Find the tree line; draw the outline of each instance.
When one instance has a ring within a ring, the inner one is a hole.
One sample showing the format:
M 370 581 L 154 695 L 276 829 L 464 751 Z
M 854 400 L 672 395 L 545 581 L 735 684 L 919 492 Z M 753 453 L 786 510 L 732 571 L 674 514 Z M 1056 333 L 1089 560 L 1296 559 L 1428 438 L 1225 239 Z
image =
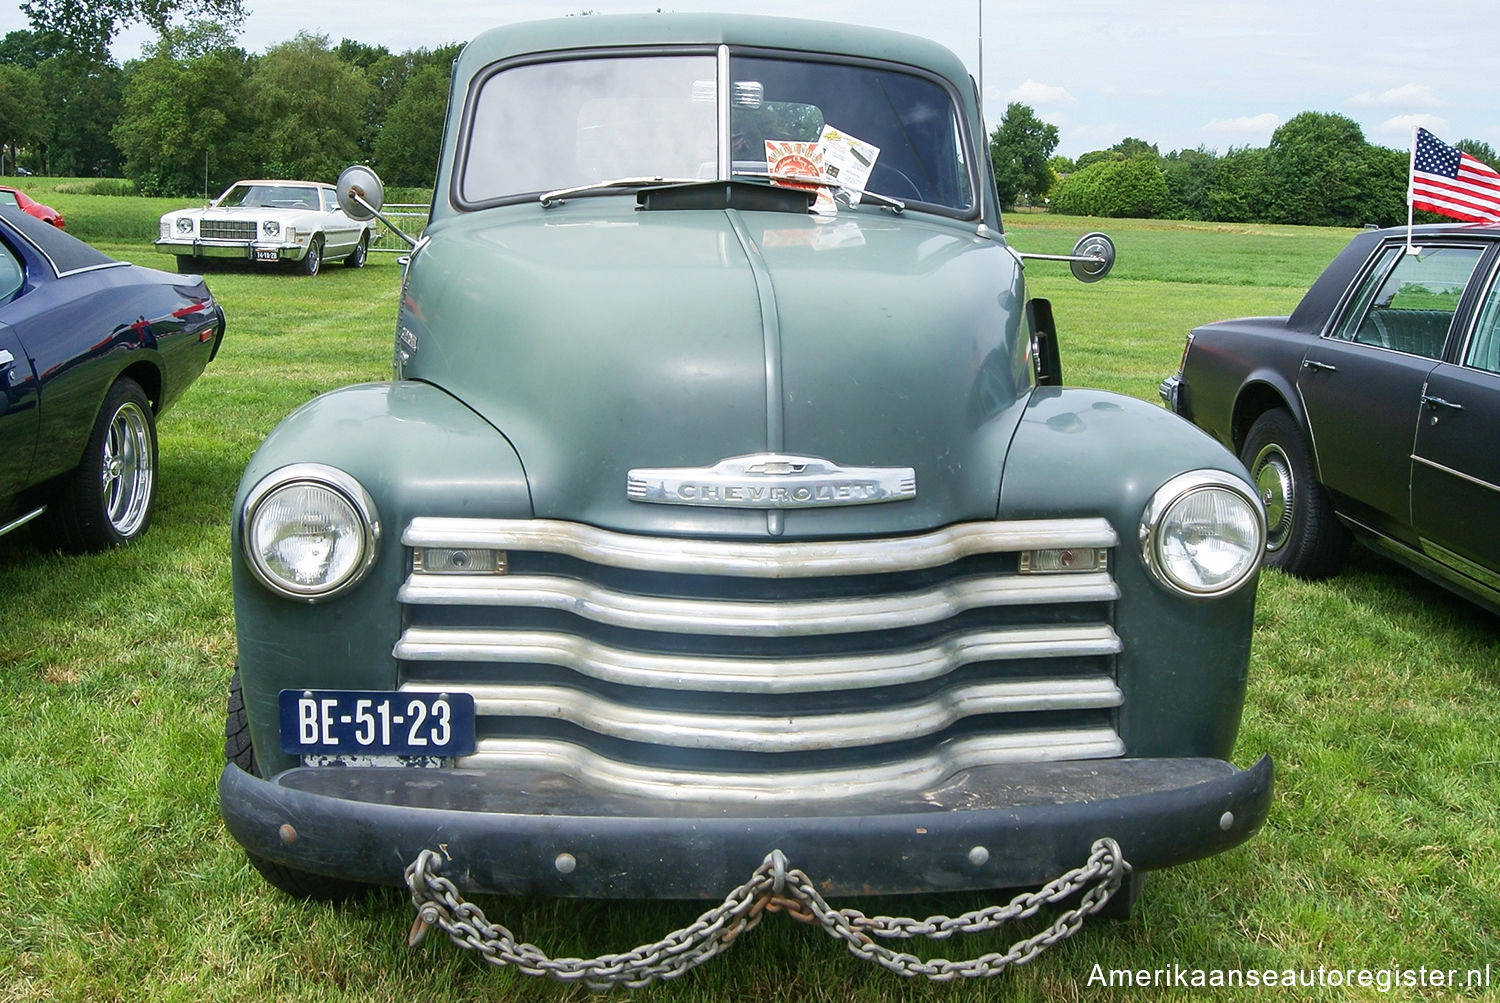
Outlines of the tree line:
M 60 30 L 14 31 L 0 39 L 0 168 L 66 176 L 126 177 L 141 195 L 215 195 L 238 178 L 279 177 L 332 180 L 344 166 L 356 162 L 372 164 L 392 186 L 430 186 L 437 167 L 451 65 L 461 45 L 394 53 L 383 47 L 303 33 L 258 55 L 237 46 L 233 29 L 220 22 L 202 20 L 179 27 L 164 23 L 141 57 L 117 66 L 102 45 L 84 45 Z
M 1336 226 L 1391 225 L 1405 223 L 1409 152 L 1368 143 L 1357 123 L 1343 115 L 1308 111 L 1297 115 L 1276 129 L 1267 148 L 1237 147 L 1222 155 L 1204 148 L 1160 154 L 1155 145 L 1131 136 L 1105 150 L 1089 151 L 1075 160 L 1052 155 L 1058 141 L 1058 128 L 1040 120 L 1028 105 L 1011 103 L 990 139 L 990 156 L 1003 206 L 1038 205 L 1059 213 L 1109 217 L 1159 218 Z M 1495 151 L 1485 142 L 1464 139 L 1455 145 L 1489 165 L 1497 164 Z M 1417 221 L 1435 221 L 1441 217 L 1418 211 Z

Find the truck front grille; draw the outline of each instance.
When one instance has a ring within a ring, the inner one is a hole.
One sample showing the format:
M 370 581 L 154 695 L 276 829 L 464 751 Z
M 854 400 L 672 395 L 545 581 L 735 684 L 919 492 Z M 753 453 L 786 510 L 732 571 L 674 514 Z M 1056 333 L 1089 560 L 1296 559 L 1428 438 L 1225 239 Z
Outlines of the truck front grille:
M 1112 625 L 1117 588 L 1108 570 L 1024 575 L 1020 554 L 1044 550 L 1113 548 L 1118 538 L 1104 519 L 969 523 L 906 538 L 760 543 L 638 537 L 552 520 L 415 519 L 402 539 L 411 548 L 503 550 L 505 573 L 476 575 L 412 572 L 400 592 L 406 625 L 395 649 L 405 690 L 467 690 L 477 699 L 478 748 L 459 768 L 545 768 L 602 791 L 694 800 L 780 800 L 928 791 L 964 769 L 993 764 L 1120 756 L 1124 749 L 1114 722 L 1123 697 L 1115 682 L 1115 658 L 1122 647 Z
M 221 240 L 250 241 L 255 239 L 257 226 L 256 221 L 203 219 L 200 223 L 200 237 L 206 240 Z

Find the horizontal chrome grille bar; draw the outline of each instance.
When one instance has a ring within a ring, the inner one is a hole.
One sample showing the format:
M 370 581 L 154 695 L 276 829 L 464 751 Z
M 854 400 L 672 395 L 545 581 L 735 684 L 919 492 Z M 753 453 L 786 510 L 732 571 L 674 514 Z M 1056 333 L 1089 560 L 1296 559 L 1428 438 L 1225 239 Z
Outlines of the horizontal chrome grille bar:
M 1106 519 L 1092 519 L 965 523 L 914 536 L 881 539 L 766 543 L 635 536 L 557 520 L 495 520 L 419 517 L 408 523 L 402 542 L 411 547 L 468 548 L 546 552 L 565 555 L 596 564 L 638 570 L 762 578 L 822 577 L 911 571 L 941 566 L 977 554 L 1072 547 L 1112 548 L 1119 539 Z
M 521 685 L 460 687 L 475 698 L 477 715 L 484 717 L 519 717 L 563 720 L 596 734 L 641 743 L 685 748 L 778 753 L 845 748 L 934 736 L 966 717 L 991 714 L 1110 709 L 1121 704 L 1121 693 L 1110 678 L 1087 677 L 975 683 L 942 691 L 929 700 L 898 706 L 842 713 L 795 714 L 791 705 L 777 716 L 653 709 L 623 704 L 566 686 Z M 456 687 L 408 682 L 402 692 L 446 692 Z
M 542 631 L 408 629 L 395 646 L 394 657 L 409 662 L 531 663 L 559 666 L 600 681 L 662 689 L 750 693 L 792 693 L 899 685 L 937 678 L 968 664 L 986 661 L 1115 655 L 1123 648 L 1113 629 L 1102 624 L 984 631 L 947 638 L 927 646 L 865 654 L 814 657 L 748 658 L 644 652 L 618 648 L 573 634 Z
M 949 742 L 929 754 L 896 761 L 817 771 L 741 772 L 701 772 L 626 763 L 607 758 L 575 744 L 553 740 L 511 739 L 482 739 L 473 755 L 456 759 L 456 768 L 495 770 L 530 768 L 563 773 L 601 791 L 675 801 L 708 800 L 741 802 L 838 799 L 928 790 L 961 770 L 992 765 L 1117 757 L 1124 752 L 1123 742 L 1108 728 L 1092 728 L 975 736 Z
M 638 629 L 724 636 L 788 636 L 847 633 L 908 627 L 939 622 L 968 610 L 985 607 L 1111 601 L 1118 597 L 1118 588 L 1106 572 L 1071 575 L 964 578 L 915 592 L 856 598 L 768 602 L 669 598 L 621 592 L 575 579 L 528 575 L 486 576 L 412 575 L 398 593 L 398 601 L 412 605 L 504 606 L 564 611 L 607 625 Z

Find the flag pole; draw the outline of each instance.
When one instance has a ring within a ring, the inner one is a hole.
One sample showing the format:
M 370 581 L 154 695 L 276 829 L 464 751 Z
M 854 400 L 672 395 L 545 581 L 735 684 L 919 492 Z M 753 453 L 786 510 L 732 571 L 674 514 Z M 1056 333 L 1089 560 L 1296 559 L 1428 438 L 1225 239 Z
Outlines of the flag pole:
M 1410 153 L 1406 199 L 1408 208 L 1407 240 L 1405 254 L 1417 254 L 1417 249 L 1413 247 L 1412 236 L 1414 209 L 1414 188 L 1416 152 L 1418 137 L 1418 126 L 1414 125 Z

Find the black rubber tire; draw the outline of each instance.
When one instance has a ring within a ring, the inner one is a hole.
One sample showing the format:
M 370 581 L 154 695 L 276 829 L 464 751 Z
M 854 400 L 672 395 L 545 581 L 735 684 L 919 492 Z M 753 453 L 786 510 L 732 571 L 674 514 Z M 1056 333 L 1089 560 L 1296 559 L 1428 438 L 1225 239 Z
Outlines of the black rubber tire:
M 376 886 L 299 870 L 262 858 L 247 851 L 246 856 L 252 866 L 272 886 L 293 897 L 309 900 L 336 902 L 369 892 Z M 254 776 L 260 776 L 251 742 L 238 667 L 231 676 L 226 711 L 224 754 L 227 762 Z
M 311 239 L 306 254 L 297 264 L 297 270 L 303 275 L 311 277 L 316 275 L 321 270 L 323 247 L 323 238 L 321 234 L 315 234 Z
M 369 236 L 367 230 L 361 237 L 355 249 L 348 254 L 343 260 L 344 266 L 350 268 L 362 268 L 367 261 Z
M 154 411 L 142 387 L 131 379 L 121 378 L 111 386 L 95 419 L 79 466 L 69 475 L 44 517 L 45 528 L 60 548 L 73 553 L 101 551 L 137 540 L 149 527 L 154 507 L 157 474 L 157 440 Z
M 1348 554 L 1351 538 L 1347 528 L 1337 519 L 1326 491 L 1317 480 L 1306 435 L 1289 411 L 1279 408 L 1265 412 L 1252 424 L 1239 454 L 1266 508 L 1268 533 L 1265 565 L 1304 579 L 1315 580 L 1332 577 L 1340 571 Z

